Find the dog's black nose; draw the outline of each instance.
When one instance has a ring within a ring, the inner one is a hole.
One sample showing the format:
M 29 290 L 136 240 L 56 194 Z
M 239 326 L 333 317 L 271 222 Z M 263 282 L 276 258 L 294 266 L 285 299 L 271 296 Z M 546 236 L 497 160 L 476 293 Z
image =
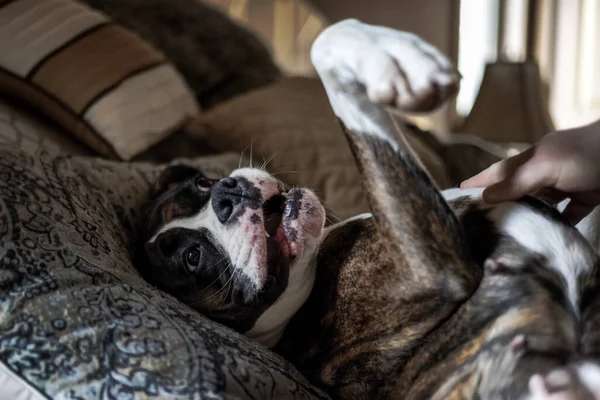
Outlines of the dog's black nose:
M 243 178 L 238 179 L 231 177 L 227 177 L 222 179 L 213 186 L 211 194 L 211 200 L 213 209 L 217 217 L 221 223 L 225 223 L 229 221 L 233 215 L 237 215 L 245 205 L 253 200 L 253 196 L 248 192 L 252 185 Z
M 238 186 L 238 182 L 235 178 L 231 177 L 225 177 L 227 178 L 223 178 L 219 183 L 227 188 L 232 189 L 236 188 L 237 184 Z

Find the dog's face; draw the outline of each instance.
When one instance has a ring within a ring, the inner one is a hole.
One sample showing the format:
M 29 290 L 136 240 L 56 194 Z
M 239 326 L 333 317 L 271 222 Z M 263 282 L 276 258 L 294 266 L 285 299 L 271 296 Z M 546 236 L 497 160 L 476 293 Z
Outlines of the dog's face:
M 150 195 L 150 202 L 145 218 L 137 265 L 144 278 L 161 289 L 177 297 L 210 318 L 242 332 L 252 328 L 258 317 L 276 301 L 288 286 L 288 278 L 295 267 L 302 268 L 315 251 L 323 231 L 325 212 L 319 200 L 309 189 L 294 189 L 286 192 L 282 183 L 262 170 L 246 168 L 236 170 L 228 177 L 218 180 L 208 179 L 198 169 L 179 165 L 167 168 L 158 180 Z

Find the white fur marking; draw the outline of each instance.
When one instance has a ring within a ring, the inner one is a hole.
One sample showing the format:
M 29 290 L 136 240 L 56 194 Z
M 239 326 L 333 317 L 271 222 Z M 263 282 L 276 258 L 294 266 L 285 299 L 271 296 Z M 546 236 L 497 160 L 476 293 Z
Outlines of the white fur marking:
M 476 202 L 481 201 L 483 189 L 476 188 L 474 189 L 469 189 L 451 188 L 443 191 L 441 193 L 444 198 L 447 202 L 455 199 L 461 197 L 465 196 L 469 197 L 472 201 Z
M 250 331 L 245 332 L 246 336 L 268 347 L 275 346 L 283 334 L 286 327 L 293 316 L 300 308 L 308 298 L 312 290 L 316 274 L 316 259 L 312 257 L 303 257 L 303 259 L 297 262 L 290 270 L 287 287 L 275 304 L 271 306 L 259 317 L 254 326 Z M 311 252 L 312 256 L 317 252 Z
M 579 291 L 577 282 L 577 278 L 586 273 L 591 268 L 593 261 L 591 256 L 593 252 L 583 237 L 574 237 L 572 232 L 568 232 L 568 227 L 557 222 L 551 220 L 526 205 L 511 202 L 498 205 L 493 208 L 488 215 L 500 232 L 515 239 L 518 243 L 533 252 L 547 257 L 550 268 L 560 273 L 565 279 L 567 283 L 567 294 L 574 310 L 578 310 Z M 566 238 L 573 238 L 569 242 Z
M 372 214 L 370 213 L 362 213 L 339 222 L 335 224 L 329 226 L 325 229 L 323 234 L 322 239 L 323 240 L 334 230 L 343 226 L 349 223 L 350 222 L 357 220 L 368 219 L 372 218 Z
M 600 366 L 595 363 L 586 362 L 579 366 L 577 368 L 578 375 L 581 381 L 594 395 L 596 399 L 600 398 Z
M 382 27 L 364 24 L 356 20 L 346 20 L 328 27 L 315 41 L 311 50 L 311 59 L 323 82 L 334 112 L 350 130 L 377 137 L 386 141 L 398 152 L 399 146 L 395 139 L 389 136 L 388 131 L 393 129 L 393 124 L 389 115 L 374 103 L 386 105 L 409 106 L 414 105 L 424 95 L 437 88 L 458 83 L 459 78 L 452 68 L 450 61 L 437 49 L 413 34 Z

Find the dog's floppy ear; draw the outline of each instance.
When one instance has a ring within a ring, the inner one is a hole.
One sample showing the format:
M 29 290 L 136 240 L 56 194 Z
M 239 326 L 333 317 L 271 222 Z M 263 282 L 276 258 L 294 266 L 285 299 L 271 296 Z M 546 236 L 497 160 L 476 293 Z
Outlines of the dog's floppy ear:
M 195 177 L 203 173 L 199 169 L 187 165 L 179 164 L 175 164 L 167 167 L 163 170 L 150 189 L 149 198 L 151 200 L 155 199 L 174 185 L 178 184 L 187 179 Z

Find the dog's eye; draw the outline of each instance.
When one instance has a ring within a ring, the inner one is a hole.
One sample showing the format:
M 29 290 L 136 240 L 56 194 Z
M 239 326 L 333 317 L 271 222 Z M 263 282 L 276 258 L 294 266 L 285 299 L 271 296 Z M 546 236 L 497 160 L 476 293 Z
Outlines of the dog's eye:
M 209 191 L 213 184 L 213 181 L 203 177 L 201 177 L 196 180 L 196 184 L 198 188 L 202 191 Z
M 187 250 L 186 255 L 186 265 L 188 269 L 190 272 L 194 272 L 200 264 L 202 256 L 201 250 L 196 247 Z

